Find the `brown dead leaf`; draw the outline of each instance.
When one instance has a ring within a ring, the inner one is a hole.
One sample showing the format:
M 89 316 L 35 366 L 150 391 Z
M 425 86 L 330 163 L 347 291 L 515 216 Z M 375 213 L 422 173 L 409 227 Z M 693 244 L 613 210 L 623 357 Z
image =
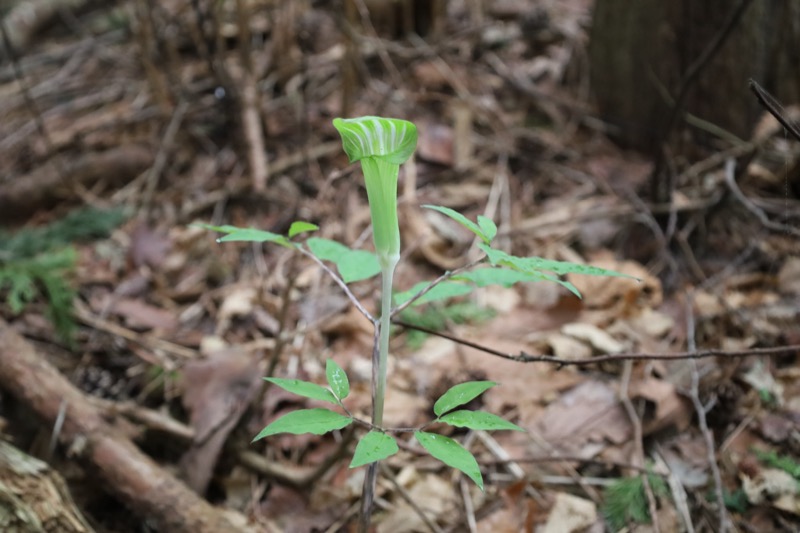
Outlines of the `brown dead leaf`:
M 310 531 L 321 531 L 326 529 L 336 518 L 338 514 L 335 509 L 312 509 L 305 494 L 296 490 L 276 484 L 271 488 L 260 509 L 261 514 L 268 517 L 279 526 L 279 531 L 286 533 L 306 533 Z
M 649 378 L 631 383 L 629 394 L 632 399 L 643 398 L 651 402 L 655 405 L 654 415 L 643 420 L 643 434 L 647 435 L 673 426 L 679 431 L 685 431 L 690 425 L 694 412 L 689 401 L 679 394 L 674 384 L 656 378 Z
M 569 494 L 560 492 L 556 494 L 556 501 L 553 507 L 543 530 L 543 533 L 570 533 L 584 529 L 596 522 L 598 518 L 596 506 L 594 502 Z
M 453 148 L 454 144 L 453 139 L 453 132 L 452 128 L 438 124 L 431 124 L 426 127 L 420 129 L 417 152 L 417 154 L 421 159 L 449 167 L 453 165 Z
M 794 434 L 800 433 L 800 417 L 795 413 L 763 413 L 758 422 L 758 428 L 762 436 L 769 441 L 775 443 L 781 443 L 786 441 Z
M 672 475 L 676 476 L 683 486 L 690 489 L 705 486 L 709 478 L 708 457 L 705 439 L 700 435 L 681 434 L 659 448 L 660 455 L 668 466 Z
M 606 354 L 613 354 L 620 353 L 626 348 L 623 344 L 615 339 L 605 331 L 591 324 L 579 323 L 571 323 L 563 325 L 560 331 L 564 334 L 585 342 L 595 348 L 599 353 Z
M 134 329 L 158 329 L 164 331 L 170 331 L 175 329 L 178 325 L 178 320 L 173 312 L 150 305 L 139 299 L 118 299 L 113 304 L 111 310 L 112 313 L 124 318 L 126 325 Z
M 641 282 L 634 279 L 618 277 L 602 277 L 571 274 L 567 275 L 567 279 L 575 285 L 583 296 L 583 303 L 587 309 L 607 311 L 605 315 L 609 319 L 621 317 L 634 316 L 644 309 L 657 307 L 661 304 L 663 296 L 660 280 L 651 274 L 641 264 L 631 261 L 619 261 L 609 257 L 598 257 L 589 261 L 594 266 L 612 270 L 639 278 Z
M 448 513 L 452 513 L 455 508 L 456 502 L 451 483 L 441 475 L 431 474 L 420 474 L 417 471 L 417 475 L 405 478 L 414 482 L 405 487 L 410 498 L 420 506 L 429 518 L 435 521 Z M 422 531 L 426 531 L 427 529 L 421 517 L 404 501 L 400 500 L 381 520 L 377 528 L 378 533 L 398 533 Z
M 159 268 L 164 262 L 168 253 L 172 247 L 172 243 L 167 235 L 161 232 L 154 230 L 144 223 L 141 223 L 136 226 L 131 236 L 130 251 L 131 260 L 136 267 L 146 265 L 152 268 Z
M 597 447 L 603 447 L 609 442 L 620 444 L 630 439 L 631 433 L 630 422 L 624 410 L 618 401 L 616 393 L 608 384 L 595 380 L 588 380 L 561 395 L 558 400 L 549 405 L 538 421 L 537 426 L 543 438 L 561 452 L 570 455 L 582 455 L 587 449 L 596 452 Z
M 195 440 L 180 460 L 181 472 L 188 485 L 202 495 L 206 490 L 224 442 L 257 392 L 260 379 L 258 360 L 248 353 L 232 348 L 215 353 L 206 360 L 191 361 L 183 369 L 183 404 L 190 413 L 190 422 L 195 431 Z
M 800 295 L 800 257 L 791 257 L 785 261 L 778 274 L 778 286 L 781 293 L 788 295 Z

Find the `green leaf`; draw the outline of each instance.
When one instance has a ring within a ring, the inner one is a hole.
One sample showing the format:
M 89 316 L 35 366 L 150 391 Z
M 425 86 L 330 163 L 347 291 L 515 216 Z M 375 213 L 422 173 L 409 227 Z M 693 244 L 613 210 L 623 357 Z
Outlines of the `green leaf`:
M 420 431 L 416 431 L 414 436 L 420 444 L 435 458 L 441 461 L 451 467 L 459 470 L 472 479 L 483 492 L 484 485 L 480 469 L 473 455 L 453 439 L 440 435 Z
M 414 306 L 435 301 L 461 296 L 469 293 L 473 291 L 475 287 L 464 283 L 448 282 L 447 281 L 438 284 L 425 294 L 414 302 Z M 421 282 L 414 285 L 411 289 L 395 294 L 394 299 L 396 305 L 401 305 L 410 300 L 420 292 L 431 284 L 430 282 Z
M 399 119 L 387 118 L 372 116 L 365 116 L 357 118 L 347 119 L 337 118 L 333 120 L 333 124 L 341 136 L 344 149 L 351 163 L 369 157 L 375 157 L 397 165 L 405 163 L 411 156 L 416 148 L 418 135 L 416 126 L 411 122 Z
M 288 231 L 288 236 L 290 239 L 294 237 L 299 234 L 307 232 L 315 231 L 320 228 L 315 224 L 303 221 L 294 221 L 291 225 Z
M 474 381 L 459 384 L 452 387 L 441 396 L 434 404 L 434 413 L 438 416 L 440 416 L 456 407 L 467 403 L 498 383 L 490 381 Z
M 338 262 L 343 255 L 350 251 L 350 248 L 339 242 L 328 239 L 317 237 L 312 237 L 305 241 L 312 253 L 320 259 L 335 263 Z
M 497 250 L 485 245 L 478 245 L 487 255 L 492 264 L 501 264 L 505 266 L 509 266 L 525 272 L 536 272 L 547 271 L 552 272 L 558 275 L 563 275 L 573 273 L 596 276 L 623 277 L 641 281 L 640 279 L 630 275 L 594 266 L 561 261 L 549 260 L 538 257 L 519 257 L 510 255 L 500 250 Z
M 477 218 L 478 225 L 481 229 L 486 237 L 487 237 L 489 242 L 493 240 L 497 233 L 497 227 L 493 220 L 489 218 L 482 215 L 478 215 Z
M 347 397 L 350 392 L 350 388 L 349 381 L 345 372 L 336 362 L 329 358 L 326 363 L 326 375 L 329 386 L 335 395 L 341 400 Z
M 364 250 L 349 250 L 348 253 L 344 254 L 336 264 L 343 280 L 347 283 L 355 282 L 368 279 L 378 274 L 381 270 L 377 257 L 371 252 Z
M 464 427 L 475 430 L 484 430 L 488 431 L 497 430 L 504 430 L 525 431 L 524 429 L 500 417 L 490 413 L 481 411 L 459 410 L 445 415 L 439 418 L 439 421 L 458 427 Z
M 382 432 L 372 430 L 363 436 L 357 444 L 353 457 L 349 467 L 354 468 L 367 464 L 382 460 L 398 452 L 399 448 L 394 438 Z
M 367 279 L 376 275 L 381 271 L 376 255 L 364 250 L 353 250 L 338 242 L 328 239 L 316 237 L 308 238 L 306 243 L 313 254 L 322 260 L 329 261 L 335 264 L 343 280 L 348 283 Z
M 267 426 L 254 438 L 252 442 L 256 441 L 268 436 L 280 433 L 303 434 L 308 433 L 319 435 L 346 427 L 354 420 L 345 416 L 327 409 L 315 408 L 294 411 L 284 415 Z
M 484 243 L 488 245 L 491 241 L 489 237 L 479 225 L 473 222 L 460 213 L 450 208 L 432 205 L 423 205 L 422 207 L 437 211 L 451 218 L 472 232 L 484 241 Z
M 237 241 L 258 242 L 272 242 L 287 247 L 292 247 L 291 243 L 285 236 L 270 232 L 253 228 L 240 228 L 230 225 L 216 226 L 205 224 L 195 224 L 206 229 L 226 234 L 225 236 L 217 239 L 217 242 L 233 242 Z
M 484 287 L 492 285 L 499 285 L 508 288 L 519 282 L 531 282 L 548 280 L 552 280 L 553 276 L 547 276 L 540 273 L 529 273 L 507 268 L 489 266 L 458 274 L 450 278 L 453 280 L 465 280 L 470 281 L 478 287 Z
M 252 242 L 272 242 L 289 248 L 290 244 L 288 240 L 285 236 L 270 232 L 253 228 L 245 228 L 234 231 L 223 237 L 218 239 L 218 242 L 235 242 L 239 241 Z
M 340 404 L 337 399 L 331 391 L 317 384 L 296 379 L 287 379 L 268 377 L 263 379 L 280 387 L 287 391 L 300 396 L 323 401 L 336 405 Z

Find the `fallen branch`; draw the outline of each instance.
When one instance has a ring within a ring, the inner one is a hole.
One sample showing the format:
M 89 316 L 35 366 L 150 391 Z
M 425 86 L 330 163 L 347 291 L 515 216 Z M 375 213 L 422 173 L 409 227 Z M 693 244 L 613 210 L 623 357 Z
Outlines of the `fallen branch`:
M 790 345 L 766 348 L 753 348 L 741 350 L 730 350 L 710 349 L 686 352 L 664 353 L 637 353 L 602 355 L 580 360 L 571 360 L 548 355 L 534 355 L 522 352 L 516 355 L 499 351 L 485 346 L 438 331 L 394 319 L 392 323 L 401 327 L 415 330 L 450 340 L 456 343 L 508 360 L 524 363 L 546 362 L 562 366 L 585 366 L 608 362 L 644 360 L 675 360 L 698 359 L 719 356 L 717 357 L 738 358 L 752 356 L 776 356 L 790 354 L 795 352 L 800 353 L 800 345 Z
M 32 410 L 45 424 L 53 426 L 62 408 L 65 414 L 58 439 L 92 470 L 104 486 L 144 519 L 151 520 L 158 530 L 180 533 L 252 532 L 245 517 L 235 512 L 215 508 L 144 454 L 118 429 L 103 417 L 101 410 L 97 409 L 84 394 L 72 385 L 25 340 L 5 322 L 0 319 L 0 386 Z

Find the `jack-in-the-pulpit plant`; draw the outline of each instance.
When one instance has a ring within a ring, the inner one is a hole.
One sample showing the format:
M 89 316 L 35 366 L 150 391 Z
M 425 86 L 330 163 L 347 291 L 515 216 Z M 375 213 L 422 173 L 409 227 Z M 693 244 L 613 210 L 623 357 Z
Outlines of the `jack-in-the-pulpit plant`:
M 354 423 L 368 429 L 356 445 L 350 467 L 370 465 L 364 486 L 361 526 L 363 532 L 368 524 L 378 462 L 398 452 L 399 448 L 393 434 L 407 430 L 383 427 L 383 416 L 391 316 L 401 308 L 464 295 L 477 288 L 495 284 L 508 287 L 520 282 L 549 281 L 558 283 L 580 297 L 576 287 L 559 276 L 569 273 L 608 276 L 624 276 L 615 272 L 595 267 L 534 257 L 518 257 L 491 247 L 498 228 L 491 219 L 479 215 L 476 222 L 445 206 L 427 206 L 458 222 L 480 239 L 479 248 L 486 254 L 480 265 L 471 270 L 448 273 L 432 283 L 422 283 L 404 292 L 393 293 L 393 274 L 400 256 L 400 235 L 397 216 L 397 184 L 400 166 L 412 156 L 417 144 L 417 130 L 413 123 L 404 120 L 367 116 L 353 119 L 335 119 L 333 124 L 341 136 L 344 149 L 351 162 L 360 162 L 363 171 L 371 215 L 375 253 L 353 249 L 331 240 L 311 236 L 303 242 L 293 240 L 298 236 L 318 229 L 316 225 L 301 220 L 292 224 L 286 236 L 256 229 L 203 225 L 209 229 L 227 234 L 218 241 L 246 241 L 271 242 L 294 250 L 317 261 L 332 276 L 358 309 L 372 321 L 378 333 L 374 354 L 372 380 L 373 410 L 371 423 L 357 418 L 342 403 L 350 392 L 349 380 L 343 369 L 331 359 L 326 362 L 327 388 L 312 382 L 271 377 L 266 380 L 292 393 L 334 405 L 342 412 L 323 408 L 303 409 L 286 414 L 268 425 L 255 437 L 254 441 L 277 433 L 322 434 L 344 428 Z M 422 430 L 436 422 L 473 430 L 525 430 L 490 412 L 458 409 L 497 384 L 491 380 L 459 383 L 447 391 L 434 403 L 435 420 L 413 431 L 416 441 L 431 455 L 468 476 L 483 490 L 484 482 L 478 463 L 472 454 L 452 438 Z M 370 278 L 381 273 L 381 316 L 375 320 L 346 285 Z M 339 275 L 324 265 L 324 261 L 335 263 Z

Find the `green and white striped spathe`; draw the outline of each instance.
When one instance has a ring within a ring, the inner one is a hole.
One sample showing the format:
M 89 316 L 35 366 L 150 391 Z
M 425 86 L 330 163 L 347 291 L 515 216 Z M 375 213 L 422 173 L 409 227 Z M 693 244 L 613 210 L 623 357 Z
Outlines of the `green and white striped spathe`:
M 407 161 L 414 152 L 417 142 L 417 130 L 414 124 L 404 120 L 368 116 L 351 119 L 334 118 L 333 124 L 342 137 L 343 147 L 351 162 L 360 161 L 364 175 L 370 208 L 373 230 L 373 238 L 379 262 L 383 269 L 393 268 L 399 258 L 400 250 L 400 237 L 397 216 L 397 186 L 399 166 Z
M 351 119 L 334 118 L 333 124 L 342 137 L 343 147 L 351 162 L 359 161 L 366 157 L 379 157 L 387 162 L 399 165 L 405 163 L 411 156 L 416 148 L 417 140 L 417 130 L 415 125 L 409 121 L 372 116 L 365 116 Z

